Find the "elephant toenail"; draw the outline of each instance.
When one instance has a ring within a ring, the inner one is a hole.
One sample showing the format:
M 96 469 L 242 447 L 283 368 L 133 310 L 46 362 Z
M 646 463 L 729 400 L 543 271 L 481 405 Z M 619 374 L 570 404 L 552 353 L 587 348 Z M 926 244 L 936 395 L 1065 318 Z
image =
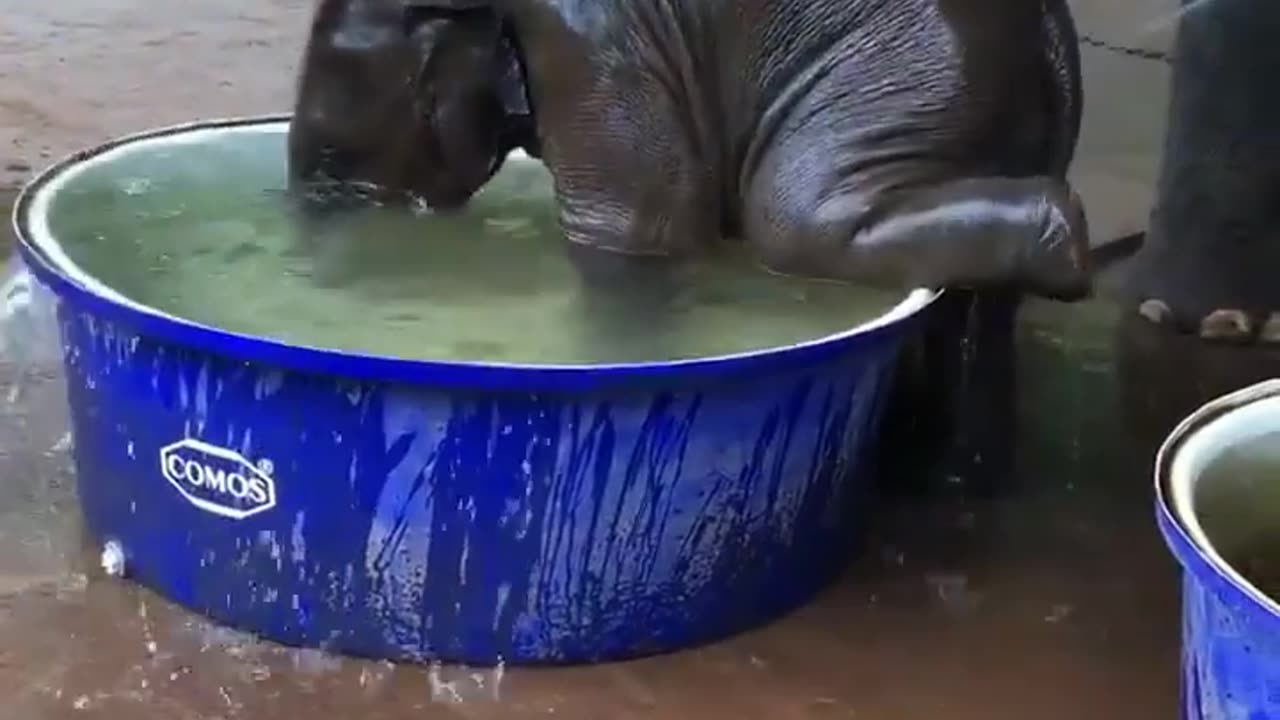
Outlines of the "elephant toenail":
M 1200 326 L 1200 336 L 1207 340 L 1240 341 L 1248 339 L 1252 332 L 1253 324 L 1249 316 L 1242 310 L 1230 309 L 1216 310 L 1204 318 Z
M 1266 344 L 1280 344 L 1280 312 L 1273 312 L 1267 319 L 1261 329 L 1259 336 L 1259 341 Z
M 1172 310 L 1166 303 L 1160 300 L 1151 299 L 1142 303 L 1138 309 L 1138 313 L 1144 318 L 1150 322 L 1157 325 L 1163 325 L 1169 322 L 1172 317 Z

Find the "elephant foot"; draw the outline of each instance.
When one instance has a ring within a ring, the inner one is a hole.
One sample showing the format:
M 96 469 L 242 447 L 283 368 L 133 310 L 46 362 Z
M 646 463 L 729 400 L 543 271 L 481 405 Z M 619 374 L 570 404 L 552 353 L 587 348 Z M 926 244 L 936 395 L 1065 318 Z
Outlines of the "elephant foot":
M 1265 313 L 1250 312 L 1239 308 L 1227 307 L 1215 309 L 1199 317 L 1179 313 L 1163 299 L 1146 299 L 1137 307 L 1138 314 L 1152 324 L 1178 332 L 1194 332 L 1203 340 L 1223 343 L 1280 345 L 1280 311 Z

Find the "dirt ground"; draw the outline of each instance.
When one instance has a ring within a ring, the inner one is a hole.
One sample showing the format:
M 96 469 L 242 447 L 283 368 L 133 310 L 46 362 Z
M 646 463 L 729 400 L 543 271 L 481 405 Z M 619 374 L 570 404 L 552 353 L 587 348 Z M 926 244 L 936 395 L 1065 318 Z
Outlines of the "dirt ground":
M 74 0 L 70 2 L 34 2 L 30 0 L 0 0 L 0 125 L 0 187 L 17 184 L 54 159 L 116 135 L 150 127 L 206 118 L 287 111 L 290 106 L 296 60 L 307 29 L 312 0 L 236 0 L 157 2 L 146 0 Z

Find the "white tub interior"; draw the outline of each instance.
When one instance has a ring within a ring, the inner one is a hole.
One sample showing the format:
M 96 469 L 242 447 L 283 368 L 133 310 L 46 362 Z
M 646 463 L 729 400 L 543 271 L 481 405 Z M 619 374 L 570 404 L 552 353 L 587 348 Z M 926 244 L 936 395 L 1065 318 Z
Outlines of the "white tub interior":
M 1280 475 L 1254 498 L 1239 496 L 1235 500 L 1248 515 L 1237 528 L 1207 526 L 1198 507 L 1205 489 L 1199 486 L 1207 468 L 1229 449 L 1280 432 L 1280 380 L 1273 380 L 1243 390 L 1210 403 L 1189 418 L 1173 435 L 1173 455 L 1167 483 L 1168 501 L 1175 516 L 1196 545 L 1222 573 L 1241 586 L 1251 590 L 1257 601 L 1280 614 L 1280 605 L 1259 591 L 1226 560 L 1222 545 L 1231 543 L 1232 536 L 1251 532 L 1259 522 L 1274 523 L 1270 526 L 1280 528 L 1280 506 L 1264 502 L 1273 493 L 1280 494 Z M 1198 428 L 1199 419 L 1217 414 Z M 1254 500 L 1252 508 L 1246 504 Z

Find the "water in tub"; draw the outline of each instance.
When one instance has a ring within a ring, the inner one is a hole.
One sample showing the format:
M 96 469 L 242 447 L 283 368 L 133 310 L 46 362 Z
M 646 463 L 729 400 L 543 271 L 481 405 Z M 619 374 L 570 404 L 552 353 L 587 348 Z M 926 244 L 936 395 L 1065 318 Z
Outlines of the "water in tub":
M 115 155 L 75 176 L 53 204 L 50 227 L 73 261 L 129 298 L 205 324 L 308 345 L 412 358 L 547 363 L 654 361 L 738 352 L 810 340 L 857 326 L 893 306 L 902 296 L 869 288 L 785 278 L 765 273 L 740 252 L 721 250 L 708 259 L 641 267 L 600 267 L 600 257 L 584 273 L 573 263 L 557 224 L 551 177 L 541 164 L 527 159 L 510 163 L 462 212 L 445 215 L 368 205 L 308 218 L 285 194 L 284 133 L 252 132 L 218 136 L 177 146 L 155 145 Z
M 1226 450 L 1206 468 L 1197 486 L 1195 505 L 1198 516 L 1208 538 L 1222 557 L 1249 582 L 1266 595 L 1280 602 L 1280 433 L 1268 433 Z

